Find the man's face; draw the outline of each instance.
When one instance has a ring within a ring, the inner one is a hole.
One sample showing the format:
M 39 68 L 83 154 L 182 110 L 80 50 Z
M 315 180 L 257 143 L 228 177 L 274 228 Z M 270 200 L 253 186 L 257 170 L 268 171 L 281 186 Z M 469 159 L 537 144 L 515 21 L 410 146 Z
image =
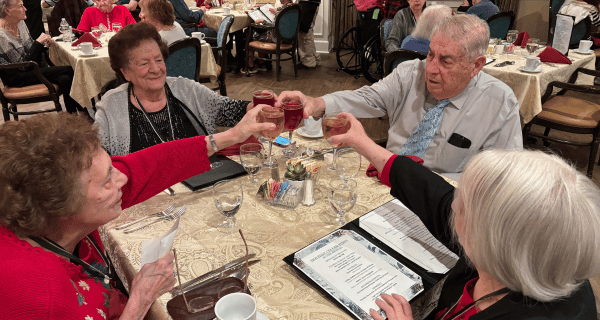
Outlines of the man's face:
M 438 33 L 432 38 L 428 55 L 426 61 L 426 81 L 429 92 L 438 100 L 454 97 L 465 89 L 470 81 L 479 71 L 483 65 L 479 66 L 479 58 L 474 61 L 467 61 L 462 48 L 458 43 Z

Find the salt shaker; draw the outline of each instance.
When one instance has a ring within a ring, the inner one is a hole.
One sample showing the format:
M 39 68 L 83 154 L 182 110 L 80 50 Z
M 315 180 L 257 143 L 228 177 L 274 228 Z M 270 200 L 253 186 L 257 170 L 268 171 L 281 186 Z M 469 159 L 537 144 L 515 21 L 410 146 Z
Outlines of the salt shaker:
M 311 206 L 315 204 L 314 197 L 314 193 L 313 195 L 314 189 L 313 190 L 314 183 L 313 178 L 311 172 L 308 172 L 304 181 L 303 188 L 304 192 L 303 197 L 302 204 L 306 206 Z

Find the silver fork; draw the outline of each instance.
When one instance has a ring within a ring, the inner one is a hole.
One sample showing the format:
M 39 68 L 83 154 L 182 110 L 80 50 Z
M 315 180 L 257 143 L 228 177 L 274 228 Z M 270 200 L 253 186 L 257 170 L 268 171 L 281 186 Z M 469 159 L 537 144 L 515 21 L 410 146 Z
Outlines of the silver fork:
M 163 217 L 168 215 L 174 211 L 175 207 L 175 203 L 173 203 L 167 208 L 157 213 L 149 215 L 139 219 L 132 222 L 126 223 L 122 225 L 116 227 L 115 230 L 119 230 L 124 229 L 142 221 L 153 217 Z
M 141 226 L 131 229 L 129 229 L 122 231 L 126 234 L 134 232 L 145 228 L 160 221 L 165 220 L 169 221 L 178 219 L 180 217 L 184 214 L 187 208 L 187 205 L 184 205 L 176 211 L 175 212 L 163 217 L 158 218 L 155 220 L 151 222 Z

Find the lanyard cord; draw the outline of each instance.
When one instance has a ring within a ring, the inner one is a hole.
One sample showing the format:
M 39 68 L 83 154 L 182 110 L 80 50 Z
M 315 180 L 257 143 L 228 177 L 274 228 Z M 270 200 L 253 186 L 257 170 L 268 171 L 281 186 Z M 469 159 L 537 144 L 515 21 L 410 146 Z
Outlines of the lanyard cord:
M 133 85 L 129 85 L 132 94 L 145 117 L 150 124 L 153 130 L 157 136 L 158 136 L 162 143 L 169 141 L 163 137 L 162 134 L 160 134 L 155 126 L 154 122 L 148 117 L 148 114 L 135 94 L 133 90 Z M 172 140 L 175 140 L 174 134 L 174 130 L 171 115 L 169 104 L 169 98 L 165 88 L 165 92 L 167 104 L 167 111 L 171 130 L 172 138 Z
M 502 288 L 478 299 L 467 305 L 453 315 L 451 318 L 447 319 L 448 320 L 453 320 L 460 316 L 469 310 L 473 307 L 479 302 L 486 299 L 502 294 L 511 292 L 508 288 Z M 446 311 L 439 319 L 442 320 L 456 307 L 460 300 L 460 297 L 459 300 Z
M 107 266 L 109 271 L 108 275 L 99 270 L 98 269 L 65 250 L 63 247 L 51 240 L 45 237 L 42 238 L 38 237 L 29 237 L 34 241 L 44 248 L 69 259 L 73 263 L 83 267 L 91 276 L 98 278 L 104 278 L 104 283 L 109 284 L 111 280 L 116 281 L 118 279 L 112 265 L 110 258 L 103 253 L 95 241 L 88 234 L 87 238 L 93 245 Z

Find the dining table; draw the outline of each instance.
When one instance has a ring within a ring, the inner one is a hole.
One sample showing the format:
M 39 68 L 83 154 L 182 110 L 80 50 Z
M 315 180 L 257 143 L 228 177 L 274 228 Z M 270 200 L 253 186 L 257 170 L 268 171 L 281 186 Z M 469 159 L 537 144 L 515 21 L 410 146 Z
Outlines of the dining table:
M 70 43 L 63 42 L 60 36 L 55 38 L 55 45 L 51 46 L 49 50 L 50 59 L 56 66 L 71 66 L 74 71 L 73 84 L 69 95 L 84 108 L 92 108 L 92 99 L 97 97 L 102 91 L 103 87 L 111 81 L 116 79 L 116 73 L 111 69 L 108 48 L 107 34 L 104 34 L 100 39 L 102 46 L 95 49 L 93 54 L 88 56 L 84 55 L 76 47 L 72 47 Z M 200 78 L 209 78 L 211 82 L 216 82 L 217 78 L 217 65 L 210 44 L 206 43 L 202 43 Z
M 208 28 L 210 28 L 214 30 L 218 30 L 221 23 L 227 15 L 224 12 L 224 7 L 213 7 L 215 8 L 208 9 L 203 16 L 203 20 Z M 229 32 L 233 33 L 237 31 L 242 30 L 249 26 L 252 20 L 247 14 L 244 10 L 235 9 L 237 10 L 230 10 L 229 15 L 234 15 L 234 21 L 230 28 Z M 198 9 L 191 9 L 194 10 L 200 10 Z
M 294 209 L 286 209 L 269 205 L 257 194 L 258 185 L 251 186 L 243 184 L 248 180 L 248 176 L 237 177 L 236 181 L 243 185 L 243 200 L 240 210 L 235 216 L 237 220 L 236 227 L 243 231 L 249 250 L 260 262 L 249 267 L 250 273 L 248 282 L 252 296 L 256 299 L 258 311 L 272 319 L 353 319 L 350 315 L 302 277 L 282 259 L 339 228 L 336 218 L 326 198 L 326 189 L 329 181 L 338 175 L 323 163 L 316 179 L 315 204 L 310 206 L 300 204 Z M 172 187 L 174 194 L 161 193 L 137 205 L 123 211 L 120 217 L 100 228 L 101 237 L 107 251 L 113 260 L 116 269 L 126 288 L 130 289 L 131 281 L 141 268 L 141 243 L 163 235 L 173 226 L 173 221 L 163 221 L 136 232 L 128 234 L 114 228 L 119 225 L 162 210 L 174 203 L 178 206 L 188 205 L 187 212 L 181 217 L 173 245 L 177 251 L 179 270 L 182 282 L 188 281 L 245 255 L 245 246 L 238 232 L 224 234 L 216 226 L 225 219 L 215 207 L 211 187 L 192 192 L 179 182 Z M 368 164 L 364 157 L 360 158 L 353 150 L 346 151 L 356 154 L 355 163 L 360 172 L 353 178 L 358 184 L 356 205 L 344 216 L 347 222 L 363 215 L 393 199 L 388 188 L 375 177 L 368 177 L 365 172 Z M 423 295 L 411 302 L 416 319 L 423 319 L 436 305 L 443 281 L 439 281 L 437 285 Z M 301 151 L 308 147 L 318 150 L 332 147 L 322 138 L 302 136 L 296 131 L 292 137 Z M 147 319 L 170 319 L 166 304 L 172 297 L 169 292 L 158 298 L 149 311 Z M 273 155 L 278 159 L 280 175 L 285 172 L 285 159 L 281 154 L 281 148 L 273 146 Z M 272 176 L 270 170 L 263 168 L 257 173 L 261 182 Z M 239 163 L 239 156 L 229 157 Z M 455 185 L 454 181 L 446 180 Z
M 524 68 L 528 54 L 526 50 L 515 46 L 514 53 L 493 54 L 489 58 L 496 59 L 482 68 L 484 72 L 506 83 L 513 91 L 519 103 L 521 116 L 524 123 L 528 123 L 538 114 L 542 111 L 542 103 L 541 99 L 545 92 L 548 84 L 553 81 L 567 82 L 577 68 L 586 68 L 595 70 L 595 64 L 596 58 L 594 53 L 588 54 L 583 54 L 579 53 L 574 50 L 569 50 L 568 57 L 572 63 L 568 64 L 541 62 L 540 67 L 534 71 L 529 71 Z M 588 75 L 580 74 L 575 84 L 588 85 L 593 85 L 594 81 L 594 77 Z M 513 65 L 495 66 L 507 61 L 514 61 Z M 533 55 L 539 54 L 544 49 L 538 49 Z

